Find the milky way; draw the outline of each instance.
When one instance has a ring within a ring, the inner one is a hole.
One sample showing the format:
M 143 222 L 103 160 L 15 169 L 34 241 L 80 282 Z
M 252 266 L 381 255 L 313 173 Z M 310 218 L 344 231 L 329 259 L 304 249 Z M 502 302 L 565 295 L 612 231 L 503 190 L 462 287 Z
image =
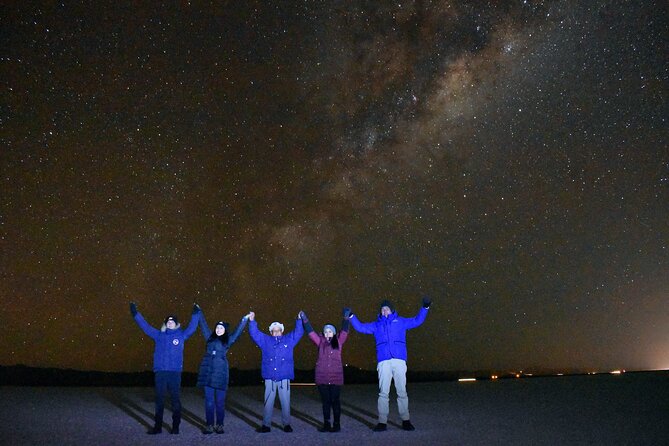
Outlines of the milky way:
M 150 369 L 152 345 L 130 318 L 127 303 L 134 300 L 149 321 L 157 325 L 168 312 L 177 312 L 185 323 L 194 301 L 200 303 L 209 319 L 234 321 L 253 309 L 262 327 L 277 319 L 292 327 L 295 314 L 302 308 L 316 326 L 339 321 L 342 307 L 350 305 L 363 321 L 374 319 L 381 299 L 393 299 L 401 315 L 414 316 L 425 293 L 435 301 L 425 324 L 409 333 L 409 366 L 415 370 L 669 368 L 669 246 L 669 154 L 667 124 L 667 9 L 663 2 L 553 1 L 503 2 L 429 1 L 399 2 L 215 2 L 214 6 L 181 5 L 134 7 L 117 4 L 88 8 L 67 3 L 6 7 L 2 64 L 0 239 L 0 296 L 5 310 L 2 363 L 104 370 Z M 373 339 L 354 333 L 343 356 L 351 365 L 373 369 Z M 230 353 L 232 367 L 258 367 L 260 355 L 245 335 Z M 186 348 L 186 368 L 194 371 L 204 346 L 200 334 Z M 316 354 L 306 343 L 297 347 L 297 367 L 312 368 Z

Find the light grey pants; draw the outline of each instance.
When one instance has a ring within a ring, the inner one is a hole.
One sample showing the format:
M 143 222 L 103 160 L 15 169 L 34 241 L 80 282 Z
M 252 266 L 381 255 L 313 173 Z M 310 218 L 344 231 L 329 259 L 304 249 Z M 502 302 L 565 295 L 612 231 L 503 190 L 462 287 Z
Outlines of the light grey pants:
M 290 380 L 286 379 L 278 381 L 274 381 L 270 379 L 265 379 L 264 407 L 263 418 L 263 425 L 269 427 L 271 426 L 272 415 L 277 391 L 278 393 L 281 406 L 282 419 L 282 423 L 284 427 L 291 424 L 290 405 Z
M 404 360 L 394 358 L 382 361 L 377 364 L 377 368 L 379 384 L 378 411 L 378 422 L 386 425 L 389 413 L 389 397 L 391 381 L 394 380 L 397 396 L 397 400 L 399 415 L 402 420 L 409 420 L 410 416 L 408 406 L 408 395 L 406 389 L 406 376 L 407 366 Z

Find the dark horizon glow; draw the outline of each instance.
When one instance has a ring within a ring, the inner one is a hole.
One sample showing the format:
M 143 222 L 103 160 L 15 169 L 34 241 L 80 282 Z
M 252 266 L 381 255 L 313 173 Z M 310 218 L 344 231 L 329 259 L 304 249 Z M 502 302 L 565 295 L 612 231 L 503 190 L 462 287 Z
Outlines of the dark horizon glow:
M 409 370 L 630 370 L 669 369 L 669 189 L 667 9 L 663 2 L 563 1 L 488 2 L 435 0 L 423 2 L 247 2 L 140 7 L 111 4 L 87 8 L 64 2 L 49 5 L 19 4 L 6 8 L 0 170 L 0 293 L 6 329 L 0 340 L 1 363 L 105 371 L 150 370 L 153 345 L 134 324 L 127 307 L 133 300 L 150 323 L 158 326 L 167 313 L 176 313 L 187 324 L 193 302 L 200 303 L 210 324 L 222 319 L 234 324 L 251 309 L 262 328 L 279 319 L 291 331 L 297 311 L 304 310 L 317 328 L 329 321 L 339 327 L 342 307 L 350 306 L 363 322 L 375 318 L 381 299 L 392 299 L 401 316 L 415 316 L 424 293 L 435 301 L 424 325 L 409 332 Z M 375 368 L 373 337 L 353 333 L 343 352 L 346 363 L 365 369 Z M 245 333 L 229 353 L 232 368 L 258 368 L 261 356 Z M 205 345 L 199 331 L 186 345 L 186 370 L 195 371 Z M 305 338 L 296 349 L 296 368 L 312 369 L 316 352 Z

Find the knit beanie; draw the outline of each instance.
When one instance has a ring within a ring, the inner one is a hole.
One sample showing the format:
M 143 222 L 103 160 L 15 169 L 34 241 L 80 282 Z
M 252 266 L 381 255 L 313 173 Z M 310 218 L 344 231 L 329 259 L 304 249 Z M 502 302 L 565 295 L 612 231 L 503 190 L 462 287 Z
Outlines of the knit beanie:
M 164 323 L 165 324 L 167 324 L 168 321 L 171 320 L 175 322 L 175 324 L 178 324 L 178 320 L 176 315 L 169 315 L 165 318 Z
M 338 333 L 337 332 L 336 328 L 331 324 L 325 324 L 323 328 L 323 332 L 325 332 L 325 330 L 330 329 L 333 333 L 334 334 Z

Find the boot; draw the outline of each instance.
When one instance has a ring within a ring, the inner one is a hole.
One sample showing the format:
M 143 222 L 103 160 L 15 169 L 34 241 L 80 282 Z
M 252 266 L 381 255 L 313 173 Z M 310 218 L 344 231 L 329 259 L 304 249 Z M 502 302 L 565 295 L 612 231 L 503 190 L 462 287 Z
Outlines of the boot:
M 163 433 L 162 432 L 162 428 L 163 422 L 162 413 L 154 415 L 154 427 L 147 432 L 147 434 L 151 435 L 155 435 Z
M 214 426 L 212 425 L 206 425 L 202 432 L 204 434 L 212 434 L 214 431 Z
M 318 429 L 320 433 L 321 432 L 330 432 L 331 428 L 331 426 L 329 420 L 324 421 L 324 422 L 322 427 Z
M 329 431 L 334 432 L 340 432 L 341 429 L 340 424 L 340 423 L 335 421 L 332 426 L 331 430 Z
M 217 434 L 223 434 L 224 432 L 224 426 L 221 424 L 217 425 L 216 425 L 214 429 Z
M 410 421 L 411 420 L 404 420 L 402 423 L 402 429 L 408 431 L 414 431 L 415 429 L 415 428 Z
M 180 410 L 179 412 L 174 412 L 172 418 L 173 423 L 172 424 L 172 429 L 170 433 L 173 434 L 179 434 L 179 429 L 181 418 Z
M 378 423 L 373 429 L 374 432 L 379 432 L 386 431 L 387 429 L 387 424 L 385 423 Z

